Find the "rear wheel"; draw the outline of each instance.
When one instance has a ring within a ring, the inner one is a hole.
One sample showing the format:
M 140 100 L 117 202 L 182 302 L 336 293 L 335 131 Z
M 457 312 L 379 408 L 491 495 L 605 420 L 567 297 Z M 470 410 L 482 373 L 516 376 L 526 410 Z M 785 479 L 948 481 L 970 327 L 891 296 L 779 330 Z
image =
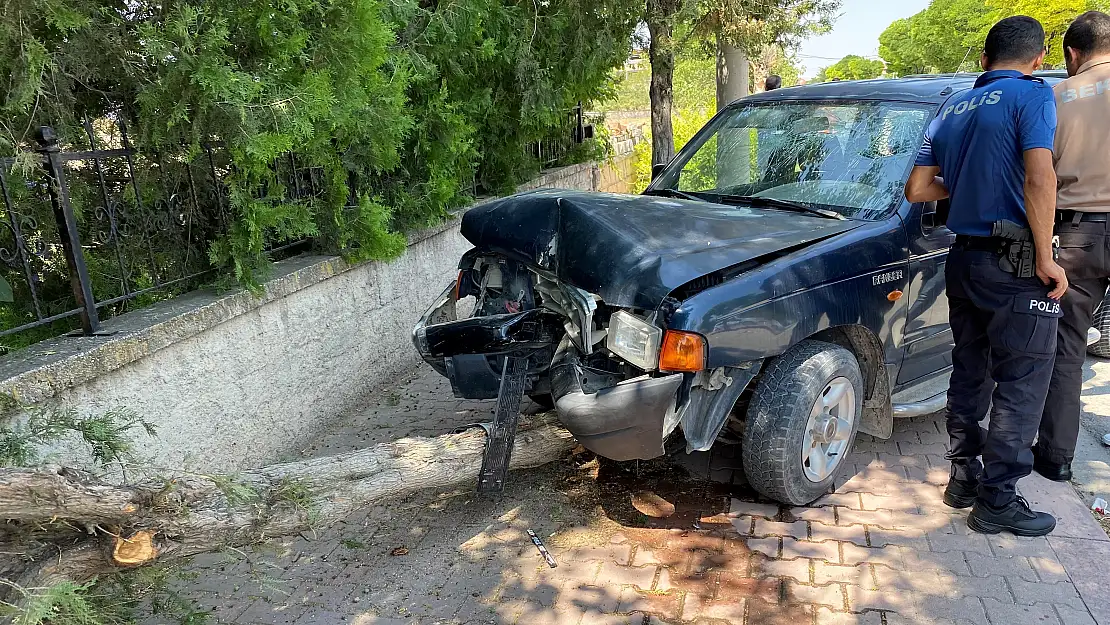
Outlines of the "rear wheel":
M 857 434 L 863 402 L 863 381 L 858 363 L 851 352 L 835 344 L 806 340 L 776 359 L 766 371 L 757 385 L 748 409 L 743 446 L 743 465 L 750 484 L 764 496 L 792 505 L 806 505 L 829 491 L 842 469 Z
M 1087 351 L 1092 355 L 1104 358 L 1110 358 L 1110 310 L 1108 310 L 1107 301 L 1110 297 L 1106 297 L 1095 309 L 1092 326 L 1100 332 L 1100 338 L 1094 343 L 1088 346 Z

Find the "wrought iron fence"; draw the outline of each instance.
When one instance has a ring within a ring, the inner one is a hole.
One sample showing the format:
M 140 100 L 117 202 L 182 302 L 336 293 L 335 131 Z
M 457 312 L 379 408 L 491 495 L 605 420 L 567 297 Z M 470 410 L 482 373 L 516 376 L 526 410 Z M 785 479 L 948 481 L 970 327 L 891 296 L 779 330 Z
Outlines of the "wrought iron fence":
M 223 143 L 203 143 L 198 150 L 159 151 L 136 148 L 122 119 L 104 118 L 85 122 L 79 137 L 59 138 L 51 127 L 38 128 L 35 146 L 16 158 L 0 158 L 0 188 L 4 210 L 0 232 L 0 340 L 0 353 L 25 340 L 14 338 L 21 333 L 37 334 L 36 340 L 75 330 L 74 334 L 93 335 L 100 333 L 102 319 L 193 289 L 214 277 L 209 255 L 210 246 L 231 227 L 230 200 L 225 182 L 233 168 Z M 270 165 L 283 199 L 301 201 L 320 197 L 325 191 L 325 173 L 320 167 L 303 167 L 291 152 Z M 575 146 L 594 136 L 580 105 L 567 113 L 565 126 L 553 130 L 551 138 L 531 144 L 524 149 L 546 167 L 557 163 Z M 309 239 L 272 242 L 266 250 L 271 256 L 293 254 L 312 244 Z M 4 283 L 11 288 L 10 301 L 4 301 Z M 270 189 L 258 189 L 262 197 L 271 197 Z M 50 325 L 49 331 L 29 332 Z
M 4 228 L 0 228 L 0 274 L 11 287 L 13 301 L 0 307 L 0 338 L 42 326 L 79 319 L 81 335 L 101 333 L 101 319 L 156 299 L 194 288 L 214 272 L 208 254 L 211 243 L 229 228 L 229 203 L 224 180 L 232 168 L 221 143 L 202 144 L 200 151 L 159 152 L 139 150 L 132 144 L 125 122 L 102 119 L 84 123 L 84 137 L 63 144 L 50 127 L 41 127 L 36 134 L 37 147 L 20 158 L 0 159 L 0 181 L 5 211 Z M 299 168 L 293 154 L 273 166 L 290 184 L 286 193 L 298 199 L 319 195 L 321 172 L 313 168 Z M 274 247 L 275 252 L 305 243 L 289 240 Z
M 563 161 L 574 145 L 583 143 L 594 136 L 594 127 L 586 122 L 581 101 L 577 106 L 569 111 L 563 127 L 557 129 L 547 137 L 528 145 L 525 150 L 526 154 L 537 161 L 545 168 L 556 165 Z

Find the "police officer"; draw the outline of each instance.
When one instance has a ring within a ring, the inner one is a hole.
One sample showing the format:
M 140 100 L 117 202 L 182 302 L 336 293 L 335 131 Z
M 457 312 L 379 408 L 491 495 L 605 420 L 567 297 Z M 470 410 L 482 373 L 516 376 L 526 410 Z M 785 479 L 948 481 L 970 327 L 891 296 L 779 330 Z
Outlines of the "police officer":
M 952 507 L 973 507 L 966 523 L 975 531 L 993 533 L 1005 530 L 1024 536 L 1047 535 L 1055 526 L 1055 519 L 1047 513 L 1033 511 L 1016 493 L 1016 481 L 1032 472 L 1032 449 L 1052 372 L 1061 297 L 1067 289 L 1066 275 L 1053 259 L 1052 245 L 1056 182 L 1051 159 L 1057 114 L 1052 89 L 1030 74 L 1041 65 L 1045 54 L 1043 26 L 1031 17 L 1017 16 L 999 21 L 988 33 L 981 61 L 985 71 L 970 90 L 952 96 L 931 124 L 905 191 L 912 203 L 952 198 L 947 226 L 958 235 L 946 262 L 946 286 L 955 345 L 947 411 L 952 468 L 943 501 Z M 979 424 L 993 399 L 987 432 Z M 1035 270 L 1027 263 L 1035 258 Z
M 1092 322 L 1093 309 L 1103 298 L 1110 280 L 1110 164 L 1106 138 L 1110 133 L 1110 14 L 1090 12 L 1078 17 L 1067 30 L 1063 43 L 1069 79 L 1054 86 L 1059 118 L 1055 146 L 1056 171 L 1059 182 L 1057 198 L 1057 232 L 1060 243 L 1060 264 L 1068 274 L 1070 282 L 1069 294 L 1062 301 L 1063 316 L 1059 322 L 1055 366 L 1034 452 L 1034 469 L 1047 478 L 1059 481 L 1069 480 L 1080 425 L 1082 374 L 1088 329 Z

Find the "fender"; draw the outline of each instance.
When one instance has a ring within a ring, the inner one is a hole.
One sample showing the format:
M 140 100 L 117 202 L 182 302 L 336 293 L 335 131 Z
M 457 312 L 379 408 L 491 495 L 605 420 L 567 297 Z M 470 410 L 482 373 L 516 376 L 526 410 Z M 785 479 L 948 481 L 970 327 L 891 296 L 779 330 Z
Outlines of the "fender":
M 884 363 L 900 363 L 903 349 L 903 333 L 909 306 L 903 295 L 908 286 L 908 241 L 900 218 L 895 216 L 883 222 L 873 223 L 780 258 L 680 302 L 667 322 L 669 328 L 700 333 L 708 343 L 707 368 L 727 367 L 778 356 L 797 343 L 820 332 L 839 326 L 861 326 L 872 332 L 882 344 Z

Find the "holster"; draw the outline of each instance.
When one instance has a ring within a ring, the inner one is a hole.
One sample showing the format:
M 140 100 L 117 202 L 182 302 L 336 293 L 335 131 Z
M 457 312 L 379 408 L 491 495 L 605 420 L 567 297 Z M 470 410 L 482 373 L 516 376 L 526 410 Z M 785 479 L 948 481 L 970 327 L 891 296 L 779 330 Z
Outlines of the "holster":
M 1036 277 L 1036 256 L 1033 241 L 1010 240 L 1005 243 L 1000 253 L 999 267 L 1004 271 L 1011 273 L 1020 278 Z M 1058 259 L 1059 239 L 1054 236 L 1052 240 L 1052 254 L 1054 260 Z
M 1008 241 L 1004 247 L 999 262 L 999 267 L 1004 271 L 1011 273 L 1020 278 L 1027 278 L 1036 276 L 1035 254 L 1033 243 L 1029 241 Z

